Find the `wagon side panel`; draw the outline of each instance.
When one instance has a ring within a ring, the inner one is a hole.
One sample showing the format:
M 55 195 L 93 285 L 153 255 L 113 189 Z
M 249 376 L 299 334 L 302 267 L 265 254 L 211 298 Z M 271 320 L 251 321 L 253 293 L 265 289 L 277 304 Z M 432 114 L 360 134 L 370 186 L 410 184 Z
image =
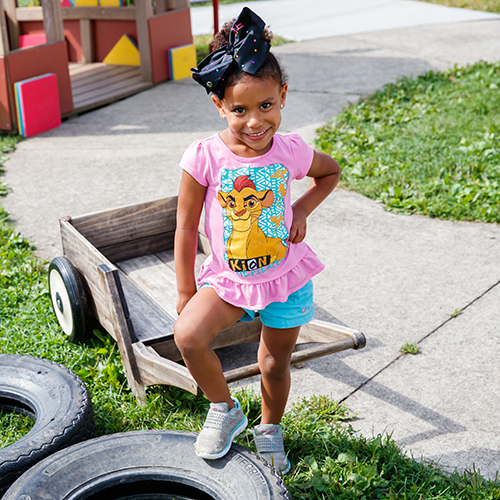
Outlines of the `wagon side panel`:
M 134 258 L 153 253 L 159 252 L 173 248 L 176 223 L 177 197 L 166 198 L 75 218 L 71 222 L 78 231 L 82 235 L 111 262 L 115 262 Z
M 98 269 L 100 265 L 106 265 L 111 269 L 116 269 L 114 265 L 106 258 L 84 237 L 75 229 L 69 219 L 61 219 L 60 224 L 61 236 L 64 255 L 70 260 L 77 269 L 83 278 L 83 283 L 86 288 L 87 296 L 89 303 L 89 307 L 102 326 L 114 337 L 113 315 L 108 306 L 110 300 L 106 295 L 106 290 L 102 285 L 102 279 Z

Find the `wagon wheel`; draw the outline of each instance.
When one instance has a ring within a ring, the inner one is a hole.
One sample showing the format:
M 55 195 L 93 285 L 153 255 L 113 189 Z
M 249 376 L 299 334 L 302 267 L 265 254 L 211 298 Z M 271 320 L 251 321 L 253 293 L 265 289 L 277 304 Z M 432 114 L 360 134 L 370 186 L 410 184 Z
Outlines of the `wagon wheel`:
M 89 318 L 87 302 L 81 279 L 78 272 L 69 259 L 65 257 L 57 257 L 51 261 L 49 268 L 49 273 L 48 278 L 50 295 L 53 307 L 59 324 L 70 341 L 75 342 L 83 341 L 88 339 L 88 329 Z

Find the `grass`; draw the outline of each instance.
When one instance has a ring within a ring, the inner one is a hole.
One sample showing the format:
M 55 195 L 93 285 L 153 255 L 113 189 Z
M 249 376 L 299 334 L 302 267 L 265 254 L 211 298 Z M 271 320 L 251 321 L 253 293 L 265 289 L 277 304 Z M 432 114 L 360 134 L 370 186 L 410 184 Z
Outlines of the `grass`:
M 33 420 L 24 415 L 13 412 L 11 413 L 0 410 L 0 449 L 4 448 L 14 443 L 27 434 L 34 424 Z
M 482 11 L 496 13 L 500 13 L 500 0 L 420 0 L 430 3 L 442 5 L 448 7 L 466 8 L 467 9 Z
M 320 148 L 337 158 L 343 168 L 342 185 L 384 204 L 390 210 L 407 214 L 417 213 L 444 219 L 500 223 L 500 95 L 500 63 L 491 64 L 483 62 L 462 68 L 455 68 L 443 73 L 430 72 L 415 79 L 404 77 L 356 103 L 348 106 L 329 124 L 320 130 L 317 143 Z
M 412 354 L 410 355 L 415 355 L 419 353 L 420 349 L 418 345 L 411 343 L 406 343 L 400 348 L 400 352 L 405 355 Z

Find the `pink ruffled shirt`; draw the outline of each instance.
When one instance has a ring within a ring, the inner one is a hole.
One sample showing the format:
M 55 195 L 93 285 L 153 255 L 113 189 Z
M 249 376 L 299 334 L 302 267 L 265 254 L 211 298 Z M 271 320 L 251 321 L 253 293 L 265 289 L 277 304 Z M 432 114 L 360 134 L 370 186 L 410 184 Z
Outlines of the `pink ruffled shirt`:
M 235 155 L 217 134 L 203 140 L 196 141 L 188 147 L 181 160 L 180 166 L 199 183 L 207 188 L 205 199 L 205 232 L 210 242 L 212 253 L 203 264 L 198 280 L 199 284 L 210 283 L 222 299 L 236 306 L 251 310 L 261 310 L 273 301 L 285 302 L 289 295 L 299 289 L 325 267 L 305 242 L 294 244 L 287 242 L 293 216 L 290 198 L 290 184 L 292 180 L 304 178 L 312 163 L 314 150 L 295 134 L 284 135 L 274 134 L 272 148 L 264 155 L 253 158 L 245 158 Z

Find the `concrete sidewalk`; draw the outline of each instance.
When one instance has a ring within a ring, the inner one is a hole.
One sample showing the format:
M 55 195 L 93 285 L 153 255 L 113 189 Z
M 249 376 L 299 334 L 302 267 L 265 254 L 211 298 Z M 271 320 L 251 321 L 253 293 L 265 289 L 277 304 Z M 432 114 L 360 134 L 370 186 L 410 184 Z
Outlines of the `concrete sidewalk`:
M 500 297 L 500 225 L 458 223 L 390 213 L 374 202 L 355 193 L 338 190 L 311 216 L 307 240 L 326 265 L 326 270 L 314 280 L 318 319 L 335 319 L 364 332 L 369 344 L 361 352 L 349 351 L 308 362 L 303 370 L 292 369 L 293 387 L 290 401 L 319 392 L 344 401 L 358 416 L 352 425 L 366 435 L 387 431 L 413 456 L 436 460 L 447 470 L 477 467 L 488 477 L 500 470 L 500 434 L 497 419 L 500 414 L 498 308 Z M 61 254 L 57 218 L 64 215 L 77 215 L 176 194 L 181 173 L 177 163 L 189 142 L 218 131 L 224 126 L 202 88 L 190 80 L 165 83 L 134 97 L 65 122 L 60 128 L 22 142 L 7 163 L 4 180 L 14 191 L 2 201 L 21 231 L 38 249 L 38 254 L 46 260 Z M 500 50 L 500 16 L 487 20 L 450 22 L 359 33 L 305 41 L 276 48 L 290 74 L 290 90 L 281 130 L 298 132 L 311 142 L 317 126 L 333 117 L 347 103 L 403 75 L 413 75 L 481 60 L 497 61 Z M 402 357 L 398 349 L 407 342 L 420 343 L 421 354 Z M 296 197 L 305 189 L 308 181 L 299 181 L 294 189 Z M 435 6 L 423 2 L 432 18 Z M 269 24 L 278 23 L 262 14 Z
M 450 8 L 439 5 L 410 0 L 327 0 L 261 0 L 248 2 L 249 7 L 259 14 L 268 24 L 275 34 L 294 41 L 303 41 L 334 36 L 347 35 L 385 30 L 473 21 L 499 19 L 498 14 L 455 8 Z M 213 32 L 214 27 L 213 10 L 212 6 L 192 8 L 192 27 L 193 35 L 201 35 Z M 235 18 L 241 10 L 241 3 L 220 5 L 219 10 L 219 28 L 225 21 Z

